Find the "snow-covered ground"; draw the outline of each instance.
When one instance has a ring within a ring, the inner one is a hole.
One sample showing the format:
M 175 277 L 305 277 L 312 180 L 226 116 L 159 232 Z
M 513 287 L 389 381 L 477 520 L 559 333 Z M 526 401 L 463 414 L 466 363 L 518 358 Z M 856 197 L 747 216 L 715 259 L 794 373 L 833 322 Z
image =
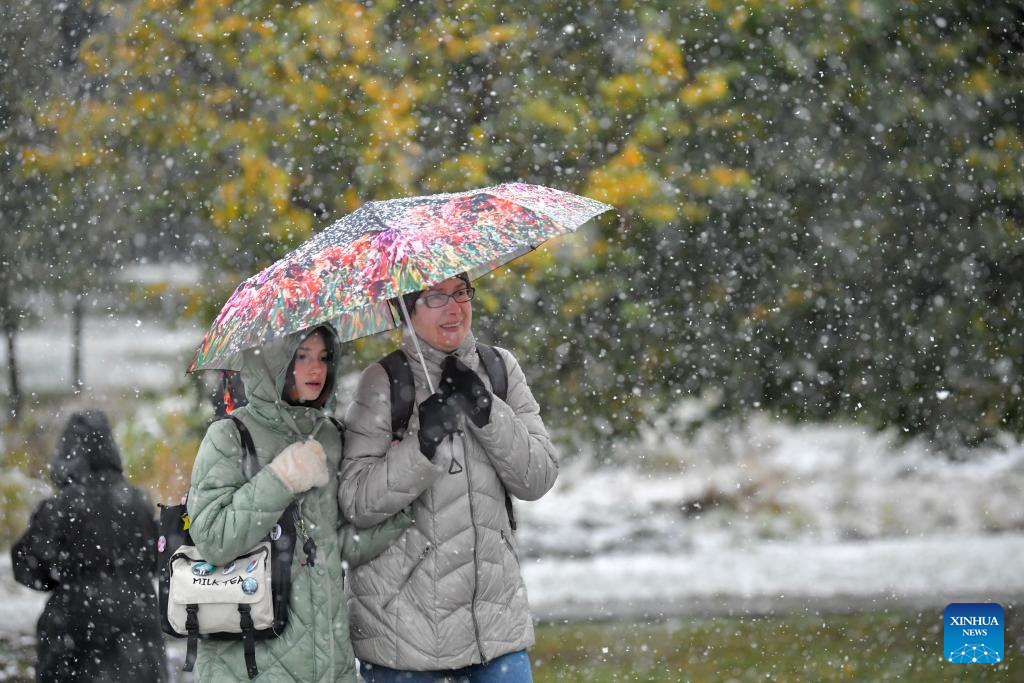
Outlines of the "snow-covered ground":
M 834 611 L 893 608 L 941 608 L 952 602 L 984 602 L 1017 603 L 1024 595 L 1024 575 L 1018 570 L 1024 554 L 1024 533 L 978 537 L 940 536 L 907 540 L 879 540 L 823 544 L 808 542 L 761 542 L 724 548 L 702 548 L 687 552 L 602 555 L 578 560 L 534 561 L 523 566 L 532 606 L 537 617 L 548 620 L 596 618 L 636 618 L 657 619 L 688 614 L 775 613 L 809 610 Z
M 595 466 L 589 453 L 566 457 L 554 490 L 540 500 L 516 506 L 524 523 L 520 539 L 527 556 L 574 558 L 620 552 L 690 552 L 774 540 L 827 544 L 862 540 L 984 535 L 1024 531 L 1024 446 L 1008 441 L 965 455 L 963 461 L 932 453 L 923 441 L 899 442 L 893 434 L 875 432 L 853 425 L 791 425 L 757 414 L 743 424 L 711 423 L 697 430 L 691 440 L 656 425 L 644 428 L 638 440 L 617 446 L 612 465 Z M 688 402 L 679 405 L 680 412 L 692 409 Z
M 157 320 L 111 315 L 88 315 L 83 321 L 83 341 L 82 372 L 85 391 L 129 393 L 133 390 L 156 390 L 181 384 L 183 374 L 204 331 L 194 327 L 172 328 Z M 32 327 L 19 334 L 16 347 L 23 391 L 51 391 L 68 389 L 72 384 L 71 322 L 68 316 L 55 313 L 47 318 L 44 325 Z M 0 392 L 7 393 L 7 372 L 0 373 Z M 0 366 L 6 367 L 6 345 L 0 345 Z
M 594 466 L 592 454 L 566 459 L 554 489 L 539 501 L 517 504 L 524 569 L 535 611 L 544 618 L 662 615 L 756 611 L 941 606 L 957 601 L 1018 600 L 1024 596 L 1024 575 L 1018 571 L 1024 556 L 1024 447 L 1009 441 L 972 454 L 963 462 L 930 452 L 924 441 L 899 442 L 894 436 L 849 425 L 790 425 L 759 414 L 742 424 L 710 423 L 686 440 L 660 423 L 644 429 L 636 441 L 616 447 L 612 465 Z M 679 405 L 676 417 L 700 411 L 690 400 Z

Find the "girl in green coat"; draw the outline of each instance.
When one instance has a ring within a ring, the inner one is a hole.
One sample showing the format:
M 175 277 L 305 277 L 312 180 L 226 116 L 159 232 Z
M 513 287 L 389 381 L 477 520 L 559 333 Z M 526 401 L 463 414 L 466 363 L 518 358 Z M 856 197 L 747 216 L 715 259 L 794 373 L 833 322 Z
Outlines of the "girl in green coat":
M 250 403 L 234 412 L 251 432 L 261 468 L 250 480 L 242 471 L 243 449 L 237 427 L 228 419 L 212 423 L 201 445 L 193 469 L 188 504 L 193 541 L 207 561 L 220 566 L 246 551 L 269 533 L 289 504 L 296 500 L 304 531 L 316 545 L 315 564 L 308 564 L 305 553 L 297 548 L 293 559 L 288 624 L 281 637 L 256 642 L 258 681 L 351 682 L 357 681 L 344 586 L 345 570 L 375 557 L 407 528 L 411 522 L 404 512 L 371 529 L 357 531 L 339 518 L 337 475 L 342 453 L 341 435 L 328 418 L 333 401 L 336 362 L 341 350 L 332 328 L 325 326 L 273 340 L 261 348 L 242 352 L 242 376 Z M 248 681 L 242 641 L 203 640 L 200 644 L 195 674 L 198 681 Z

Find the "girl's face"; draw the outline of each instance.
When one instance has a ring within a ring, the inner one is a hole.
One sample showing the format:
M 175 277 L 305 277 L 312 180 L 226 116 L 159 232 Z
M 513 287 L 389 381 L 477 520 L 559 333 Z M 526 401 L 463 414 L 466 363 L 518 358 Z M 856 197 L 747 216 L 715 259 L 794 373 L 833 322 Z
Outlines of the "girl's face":
M 472 303 L 468 300 L 461 303 L 448 296 L 469 287 L 462 278 L 450 278 L 428 289 L 417 301 L 414 312 L 410 311 L 412 325 L 418 336 L 435 349 L 448 353 L 457 349 L 469 332 L 472 321 Z M 446 300 L 440 307 L 435 308 L 427 305 L 436 301 L 440 302 L 443 296 Z
M 328 353 L 323 336 L 319 333 L 314 333 L 305 339 L 297 349 L 294 361 L 294 383 L 288 393 L 288 400 L 305 402 L 317 400 L 324 388 L 328 375 Z

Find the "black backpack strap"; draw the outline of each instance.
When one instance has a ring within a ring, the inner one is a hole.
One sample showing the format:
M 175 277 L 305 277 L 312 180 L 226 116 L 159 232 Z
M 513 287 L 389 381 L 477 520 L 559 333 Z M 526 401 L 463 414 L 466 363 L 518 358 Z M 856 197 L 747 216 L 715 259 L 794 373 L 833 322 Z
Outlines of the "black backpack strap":
M 230 414 L 226 417 L 234 422 L 239 432 L 244 452 L 243 472 L 250 478 L 255 475 L 259 468 L 255 445 L 251 434 L 240 418 L 232 414 Z
M 238 604 L 238 610 L 240 614 L 240 626 L 242 633 L 244 656 L 249 679 L 253 679 L 257 677 L 259 673 L 255 657 L 254 636 L 254 623 L 251 616 L 251 606 L 247 604 Z
M 492 346 L 477 343 L 477 353 L 491 383 L 492 392 L 503 401 L 507 401 L 508 381 L 508 372 L 503 358 Z
M 199 629 L 198 620 L 198 604 L 187 604 L 186 612 L 187 651 L 183 671 L 189 672 L 193 671 L 194 665 L 197 657 L 198 643 L 198 633 Z
M 497 350 L 490 346 L 477 343 L 477 353 L 491 383 L 492 392 L 503 401 L 507 401 L 508 383 L 508 372 L 503 358 Z M 512 500 L 506 491 L 505 500 L 505 507 L 512 532 L 517 529 Z
M 415 396 L 415 390 L 413 374 L 406 355 L 401 349 L 397 349 L 379 361 L 387 373 L 389 379 L 391 403 L 391 420 L 392 440 L 402 440 L 413 411 Z
M 344 426 L 339 419 L 333 416 L 327 416 L 327 418 L 336 428 L 343 436 L 344 430 Z
M 341 421 L 336 418 L 332 416 L 328 416 L 328 420 L 334 425 L 338 432 L 341 442 L 342 456 L 344 452 L 345 436 L 345 428 Z

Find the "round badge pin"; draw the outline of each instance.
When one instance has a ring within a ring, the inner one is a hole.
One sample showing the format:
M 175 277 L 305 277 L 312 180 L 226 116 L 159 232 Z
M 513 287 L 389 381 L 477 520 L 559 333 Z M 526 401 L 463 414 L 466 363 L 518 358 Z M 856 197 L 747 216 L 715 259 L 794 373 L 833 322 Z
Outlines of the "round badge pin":
M 246 573 L 252 573 L 257 568 L 258 564 L 258 559 L 253 559 L 246 565 L 245 570 Z
M 166 537 L 162 535 L 158 539 L 158 552 L 164 552 L 166 545 Z
M 270 534 L 270 538 L 272 541 L 276 541 L 281 538 L 282 532 L 282 528 L 279 524 L 275 524 L 272 528 Z
M 206 576 L 212 573 L 216 569 L 215 565 L 208 562 L 199 562 L 192 566 L 192 573 L 196 576 Z
M 247 595 L 253 595 L 258 589 L 258 583 L 256 579 L 251 577 L 247 577 L 242 581 L 241 586 L 243 593 Z
M 232 561 L 222 569 L 222 574 L 225 575 L 231 573 L 234 569 L 236 565 L 236 561 Z

